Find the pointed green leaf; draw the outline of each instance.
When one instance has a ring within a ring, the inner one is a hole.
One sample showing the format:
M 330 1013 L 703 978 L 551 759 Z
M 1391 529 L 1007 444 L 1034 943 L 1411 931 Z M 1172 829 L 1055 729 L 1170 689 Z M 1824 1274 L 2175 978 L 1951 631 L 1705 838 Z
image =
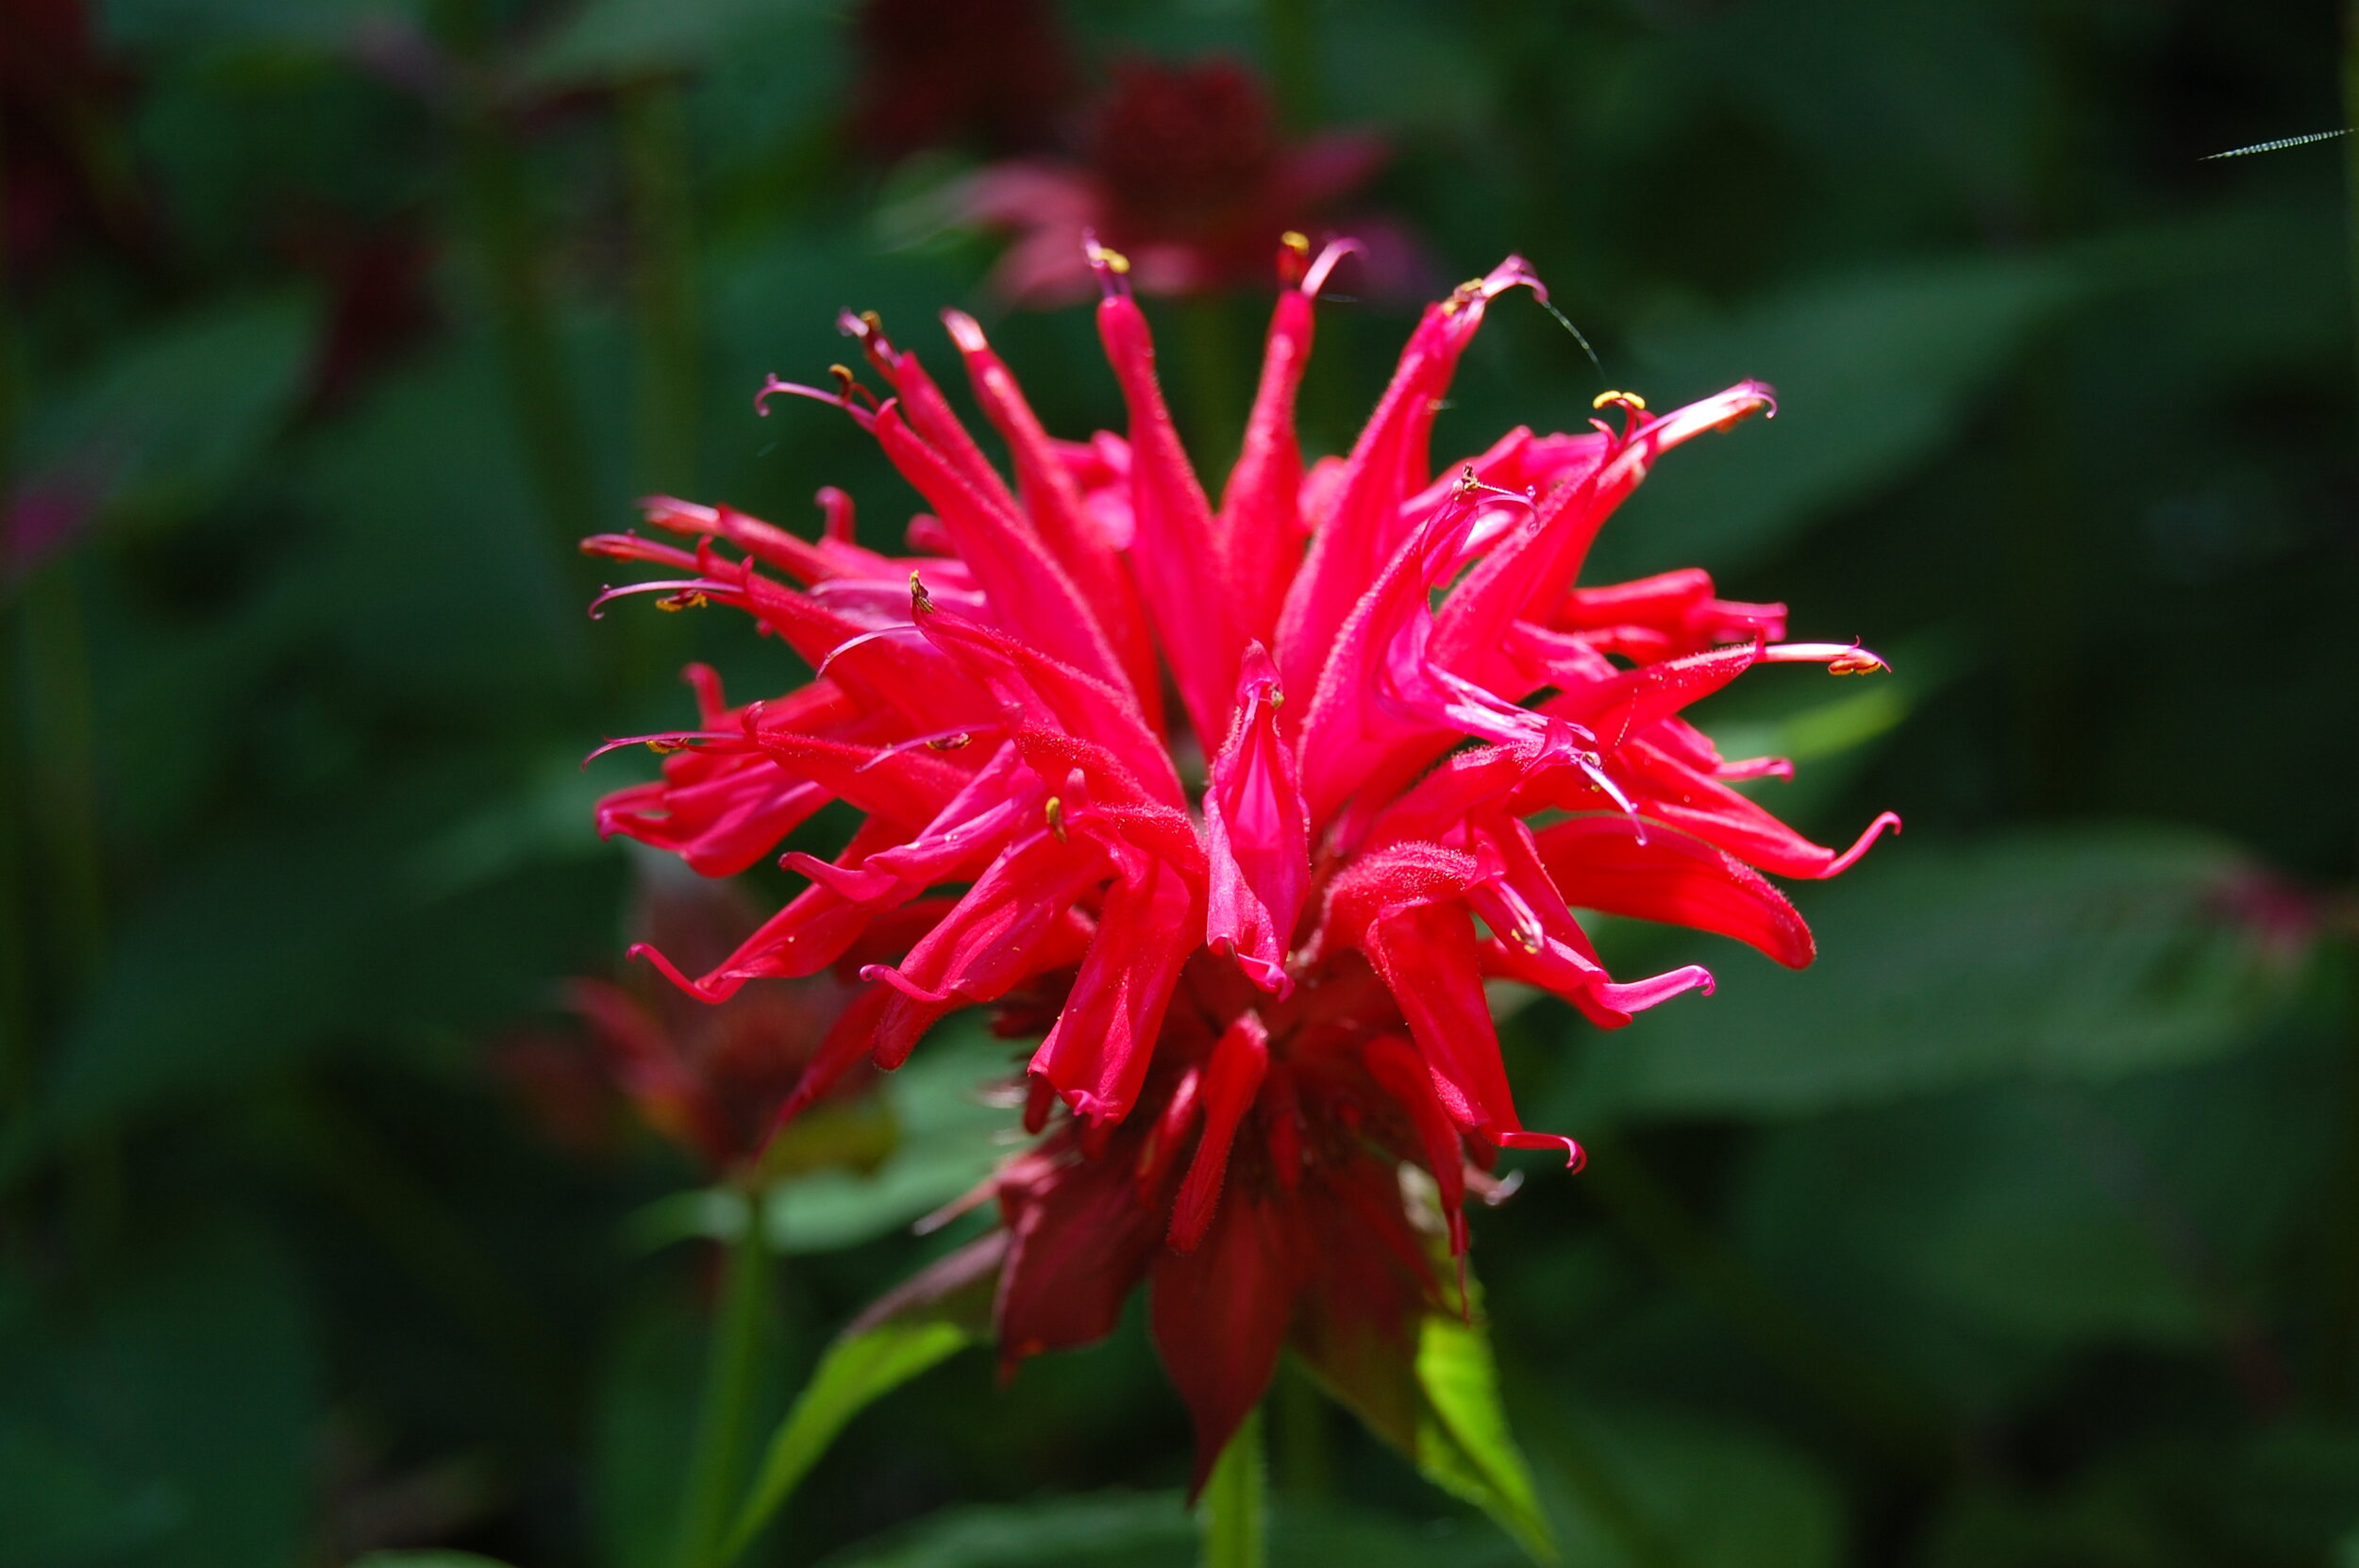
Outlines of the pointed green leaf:
M 728 1540 L 722 1560 L 734 1560 L 749 1544 L 846 1425 L 870 1404 L 985 1335 L 989 1304 L 1004 1245 L 1004 1233 L 995 1233 L 940 1261 L 875 1306 L 831 1345 L 771 1438 L 755 1480 Z
M 1499 1394 L 1497 1369 L 1486 1330 L 1481 1324 L 1436 1312 L 1427 1317 L 1420 1332 L 1415 1374 L 1425 1402 L 1417 1422 L 1414 1458 L 1421 1471 L 1437 1485 L 1482 1509 L 1537 1561 L 1554 1561 L 1557 1556 L 1548 1524 L 1538 1504 L 1530 1469 L 1510 1430 Z
M 2267 883 L 2234 847 L 2189 833 L 2030 833 L 1961 849 L 1909 841 L 1885 846 L 1836 883 L 1799 890 L 1796 900 L 1816 933 L 1821 958 L 1808 972 L 1786 974 L 1740 952 L 1713 964 L 1720 988 L 1708 1004 L 1651 1012 L 1631 1038 L 1644 1048 L 1594 1052 L 1581 1077 L 1591 1112 L 1793 1115 L 2011 1077 L 2100 1081 L 2218 1058 L 2249 1043 L 2298 999 L 2308 977 L 2307 932 L 2269 921 Z
M 1203 1568 L 1265 1568 L 1267 1561 L 1268 1501 L 1261 1411 L 1256 1409 L 1235 1431 L 1215 1464 L 1199 1505 Z

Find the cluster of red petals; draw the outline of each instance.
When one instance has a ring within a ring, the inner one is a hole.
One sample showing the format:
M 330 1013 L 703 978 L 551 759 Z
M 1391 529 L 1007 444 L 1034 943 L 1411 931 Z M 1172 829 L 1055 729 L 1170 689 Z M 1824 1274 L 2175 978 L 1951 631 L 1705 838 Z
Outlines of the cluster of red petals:
M 567 1001 L 592 1032 L 605 1077 L 652 1129 L 694 1153 L 717 1175 L 731 1172 L 757 1158 L 778 1122 L 778 1109 L 803 1078 L 828 1031 L 859 983 L 839 967 L 791 985 L 750 988 L 718 1005 L 705 1003 L 660 980 L 649 986 L 582 976 L 567 986 Z M 732 886 L 690 879 L 687 885 L 653 879 L 643 889 L 634 923 L 644 941 L 693 963 L 721 962 L 757 923 Z M 840 1078 L 836 1090 L 849 1093 L 855 1086 Z
M 849 128 L 863 149 L 887 161 L 924 149 L 972 142 L 992 152 L 1032 150 L 1052 141 L 1075 84 L 1070 46 L 1047 0 L 865 0 L 852 22 L 862 62 Z
M 957 221 L 1010 231 L 1015 238 L 993 275 L 998 292 L 1030 306 L 1073 303 L 1092 292 L 1083 237 L 1093 234 L 1129 259 L 1133 286 L 1150 294 L 1189 294 L 1262 283 L 1272 248 L 1288 228 L 1350 196 L 1379 172 L 1389 153 L 1380 139 L 1361 131 L 1328 132 L 1297 142 L 1281 138 L 1274 107 L 1260 78 L 1234 61 L 1214 58 L 1180 66 L 1138 59 L 1116 65 L 1111 89 L 1092 117 L 1078 158 L 1030 158 L 991 165 L 961 184 L 950 201 Z M 1406 269 L 1408 246 L 1384 225 L 1360 225 L 1364 237 L 1380 242 L 1387 275 Z
M 1722 932 L 1798 967 L 1813 954 L 1804 922 L 1762 873 L 1821 878 L 1850 864 L 1889 817 L 1843 851 L 1808 842 L 1730 786 L 1785 765 L 1725 759 L 1680 712 L 1759 662 L 1814 660 L 1842 673 L 1880 667 L 1853 645 L 1782 643 L 1783 607 L 1723 601 L 1700 570 L 1599 588 L 1573 584 L 1597 528 L 1664 451 L 1771 405 L 1752 381 L 1663 416 L 1618 393 L 1590 431 L 1541 436 L 1522 427 L 1434 475 L 1428 442 L 1458 359 L 1500 292 L 1539 283 L 1514 258 L 1426 309 L 1352 451 L 1304 468 L 1292 413 L 1332 250 L 1314 260 L 1289 251 L 1244 448 L 1216 504 L 1200 484 L 1160 394 L 1146 320 L 1103 250 L 1098 326 L 1129 410 L 1128 434 L 1052 440 L 971 318 L 945 316 L 976 399 L 1012 454 L 1012 485 L 985 458 L 931 376 L 871 318 L 845 318 L 890 394 L 783 387 L 841 405 L 926 499 L 900 558 L 855 542 L 848 500 L 823 491 L 826 528 L 812 542 L 728 509 L 652 501 L 648 520 L 688 542 L 608 535 L 588 547 L 664 571 L 643 590 L 745 609 L 818 671 L 789 696 L 733 708 L 701 671 L 699 727 L 662 737 L 663 776 L 605 801 L 601 826 L 676 852 L 708 876 L 744 871 L 829 800 L 849 802 L 865 820 L 837 858 L 782 857 L 809 885 L 726 959 L 691 975 L 660 951 L 647 955 L 691 994 L 720 1003 L 752 980 L 810 975 L 877 951 L 785 1114 L 863 1058 L 890 1069 L 952 1009 L 993 1003 L 1011 1031 L 1037 1023 L 1029 1125 L 1048 1137 L 997 1178 L 998 1330 L 1010 1359 L 1101 1335 L 1129 1288 L 1152 1276 L 1155 1335 L 1212 1456 L 1257 1396 L 1284 1341 L 1347 1385 L 1375 1346 L 1396 1351 L 1436 1284 L 1398 1177 L 1404 1162 L 1430 1172 L 1451 1250 L 1464 1248 L 1463 1197 L 1501 1147 L 1576 1147 L 1522 1124 L 1483 992 L 1492 977 L 1544 987 L 1606 1027 L 1710 977 L 1695 967 L 1628 983 L 1611 977 L 1571 911 L 1578 908 Z

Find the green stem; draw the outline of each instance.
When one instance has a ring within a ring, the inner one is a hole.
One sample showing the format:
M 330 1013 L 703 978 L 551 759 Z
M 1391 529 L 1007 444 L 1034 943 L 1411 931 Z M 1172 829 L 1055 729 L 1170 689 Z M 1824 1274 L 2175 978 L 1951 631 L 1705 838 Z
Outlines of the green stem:
M 5 245 L 0 247 L 0 1126 L 10 1122 L 28 1102 L 34 1076 L 30 897 L 25 857 L 26 818 L 19 656 L 19 595 L 14 580 L 16 566 L 5 552 L 8 512 L 13 501 L 16 439 L 24 399 L 21 383 L 22 338 Z M 0 141 L 0 188 L 4 188 L 8 149 Z
M 1238 356 L 1229 302 L 1214 295 L 1182 300 L 1177 307 L 1179 334 L 1183 349 L 1177 368 L 1182 403 L 1178 410 L 1190 454 L 1199 473 L 1217 472 L 1237 450 L 1246 419 L 1242 395 L 1250 385 Z M 1216 508 L 1221 498 L 1216 492 L 1210 497 Z
M 1742 1339 L 1868 1441 L 1876 1452 L 1921 1473 L 1939 1475 L 1949 1469 L 1954 1450 L 1953 1435 L 1938 1411 L 1807 1314 L 1695 1220 L 1648 1171 L 1631 1147 L 1613 1133 L 1589 1138 L 1591 1159 L 1581 1180 L 1617 1224 L 1663 1270 L 1701 1302 L 1721 1313 Z
M 1198 1510 L 1201 1528 L 1203 1568 L 1267 1568 L 1267 1487 L 1261 1412 L 1258 1409 L 1246 1419 L 1225 1447 L 1207 1482 Z
M 677 81 L 662 77 L 633 85 L 622 93 L 620 119 L 633 247 L 633 290 L 638 358 L 639 478 L 645 489 L 683 493 L 694 492 L 696 418 L 697 324 L 694 287 L 694 220 L 688 174 L 688 140 L 682 92 Z
M 492 309 L 498 349 L 530 475 L 564 559 L 574 560 L 578 539 L 596 531 L 596 509 L 582 437 L 531 227 L 528 194 L 517 159 L 482 80 L 490 49 L 490 34 L 480 0 L 436 0 L 435 18 L 443 42 L 467 71 L 457 117 L 460 184 Z
M 385 1138 L 326 1085 L 300 1086 L 273 1107 L 273 1125 L 312 1178 L 346 1207 L 390 1256 L 488 1349 L 507 1363 L 520 1383 L 560 1426 L 571 1417 L 571 1381 L 554 1329 L 477 1235 L 452 1214 Z
M 1282 123 L 1298 130 L 1315 124 L 1319 115 L 1313 0 L 1264 0 L 1264 22 L 1271 70 Z
M 747 1193 L 745 1228 L 728 1254 L 719 1312 L 711 1344 L 697 1429 L 694 1443 L 673 1561 L 676 1568 L 718 1568 L 728 1560 L 723 1544 L 731 1503 L 740 1490 L 761 1333 L 769 1304 L 769 1261 L 761 1192 Z
M 2327 1283 L 2328 1297 L 2318 1371 L 2319 1391 L 2332 1409 L 2346 1410 L 2352 1396 L 2354 1360 L 2359 1360 L 2359 923 L 2349 939 L 2349 970 L 2345 978 L 2346 1025 L 2344 1162 L 2340 1213 L 2329 1234 L 2334 1238 Z M 2354 351 L 2359 353 L 2359 128 L 2346 137 L 2348 218 L 2353 299 Z M 2342 67 L 2346 125 L 2359 127 L 2359 1 L 2352 0 L 2347 8 Z
M 97 816 L 93 716 L 88 654 L 76 562 L 70 555 L 53 563 L 26 587 L 22 610 L 32 687 L 32 733 L 39 736 L 39 838 L 46 850 L 43 882 L 51 891 L 59 938 L 57 952 L 75 993 L 94 978 L 105 951 L 102 864 Z
M 1330 1450 L 1328 1400 L 1299 1365 L 1289 1359 L 1280 1366 L 1273 1392 L 1279 1457 L 1278 1474 L 1284 1492 L 1295 1498 L 1318 1499 L 1330 1495 L 1333 1489 L 1333 1463 Z
M 15 605 L 0 598 L 0 1125 L 9 1124 L 29 1106 L 36 1067 L 32 1043 L 31 968 L 28 949 L 30 927 L 22 824 L 25 809 L 18 715 L 19 681 Z

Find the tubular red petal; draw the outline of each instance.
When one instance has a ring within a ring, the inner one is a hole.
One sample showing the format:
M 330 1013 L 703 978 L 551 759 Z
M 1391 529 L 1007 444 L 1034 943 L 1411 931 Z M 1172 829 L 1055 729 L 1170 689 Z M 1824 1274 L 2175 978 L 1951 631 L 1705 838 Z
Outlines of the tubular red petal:
M 1238 596 L 1240 633 L 1264 642 L 1273 636 L 1286 591 L 1301 559 L 1304 537 L 1299 510 L 1302 461 L 1295 423 L 1296 397 L 1313 342 L 1313 312 L 1310 292 L 1290 288 L 1280 292 L 1266 337 L 1263 371 L 1238 459 L 1225 489 L 1217 526 L 1226 577 Z
M 1236 628 L 1234 597 L 1219 570 L 1213 515 L 1169 414 L 1156 379 L 1150 338 L 1145 317 L 1129 295 L 1117 293 L 1101 300 L 1096 313 L 1100 335 L 1129 409 L 1132 497 L 1136 534 L 1129 552 L 1132 573 L 1189 715 L 1199 736 L 1225 735 L 1242 640 Z
M 1178 1252 L 1192 1252 L 1203 1239 L 1218 1205 L 1232 1142 L 1240 1125 L 1257 1096 L 1269 1064 L 1268 1033 L 1258 1014 L 1249 1011 L 1239 1016 L 1221 1036 L 1201 1074 L 1198 1095 L 1204 1108 L 1204 1128 L 1174 1206 L 1166 1243 Z
M 1799 912 L 1764 878 L 1723 851 L 1687 834 L 1649 823 L 1639 839 L 1639 824 L 1623 817 L 1583 815 L 1552 825 L 1536 834 L 1539 850 L 1552 878 L 1571 906 L 1693 927 L 1742 940 L 1787 967 L 1805 967 L 1815 954 L 1812 938 Z
M 1053 1085 L 1076 1114 L 1103 1124 L 1126 1117 L 1139 1093 L 1181 965 L 1196 943 L 1198 905 L 1186 878 L 1160 860 L 1140 855 L 1137 875 L 1126 875 L 1109 891 L 1095 938 L 1058 1021 L 1031 1060 L 1030 1070 Z
M 1392 993 L 1430 1072 L 1438 1097 L 1458 1126 L 1499 1141 L 1519 1127 L 1481 977 L 1476 940 L 1470 918 L 1463 906 L 1420 904 L 1383 915 L 1370 924 L 1364 950 Z
M 1399 504 L 1427 485 L 1430 426 L 1462 353 L 1480 325 L 1489 300 L 1510 286 L 1540 286 L 1520 258 L 1511 257 L 1485 277 L 1461 288 L 1447 300 L 1430 307 L 1403 352 L 1391 382 L 1347 459 L 1329 508 L 1314 523 L 1309 553 L 1293 579 L 1279 624 L 1276 654 L 1282 677 L 1293 690 L 1313 691 L 1347 615 L 1406 538 Z
M 1128 781 L 1128 793 L 1179 807 L 1186 800 L 1163 741 L 1147 729 L 1135 706 L 1092 676 L 1007 634 L 976 624 L 948 610 L 922 608 L 917 611 L 919 629 L 978 684 L 991 692 L 1002 709 L 1012 709 L 1078 739 L 1095 743 L 1118 761 Z
M 1015 466 L 1020 493 L 1039 535 L 1069 573 L 1096 613 L 1122 663 L 1151 729 L 1163 728 L 1160 667 L 1136 590 L 1099 525 L 1088 514 L 1077 487 L 1010 370 L 992 350 L 974 318 L 953 309 L 943 317 L 964 360 L 978 402 L 1007 442 Z
M 935 509 L 1002 624 L 1046 652 L 1114 690 L 1136 711 L 1128 676 L 1075 583 L 1010 503 L 999 505 L 979 492 L 935 450 L 911 430 L 896 403 L 887 402 L 877 419 L 876 434 L 887 456 Z
M 1216 949 L 1226 945 L 1259 988 L 1283 997 L 1294 989 L 1283 964 L 1307 894 L 1310 875 L 1307 810 L 1295 753 L 1276 721 L 1281 698 L 1274 666 L 1259 642 L 1248 644 L 1240 676 L 1233 725 L 1227 742 L 1213 763 L 1204 803 L 1204 837 L 1211 874 L 1205 941 Z
M 912 1000 L 931 1006 L 993 1000 L 1039 969 L 1050 967 L 1047 955 L 1062 955 L 1080 932 L 1062 929 L 1077 895 L 1106 875 L 1103 858 L 1095 848 L 1079 842 L 1061 842 L 1043 831 L 1008 846 L 937 926 L 921 938 L 898 966 L 871 965 L 862 977 L 884 980 Z
M 1453 1254 L 1464 1256 L 1468 1244 L 1464 1209 L 1465 1184 L 1463 1148 L 1458 1129 L 1434 1092 L 1430 1071 L 1410 1043 L 1397 1036 L 1378 1036 L 1363 1047 L 1363 1059 L 1378 1084 L 1409 1114 L 1424 1154 L 1426 1166 L 1437 1182 Z

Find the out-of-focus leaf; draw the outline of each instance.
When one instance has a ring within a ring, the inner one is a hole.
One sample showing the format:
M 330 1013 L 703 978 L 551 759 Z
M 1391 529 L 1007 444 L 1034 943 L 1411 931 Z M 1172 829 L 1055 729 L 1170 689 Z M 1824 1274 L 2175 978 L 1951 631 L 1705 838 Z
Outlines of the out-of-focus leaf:
M 433 1550 L 414 1551 L 376 1552 L 356 1560 L 347 1568 L 509 1568 L 498 1560 L 472 1553 Z
M 1842 1505 L 1826 1477 L 1792 1448 L 1730 1426 L 1664 1411 L 1618 1410 L 1585 1418 L 1578 1436 L 1569 1430 L 1540 1445 L 1542 1479 L 1567 1561 L 1587 1568 L 1648 1568 L 1670 1562 L 1684 1568 L 1832 1568 L 1843 1560 Z
M 1176 1568 L 1194 1561 L 1196 1532 L 1180 1495 L 1171 1493 L 1097 1494 L 1030 1505 L 975 1507 L 947 1510 L 894 1532 L 886 1545 L 855 1547 L 829 1560 L 829 1568 L 1028 1568 L 1033 1564 L 1054 1564 L 1061 1568 Z
M 2022 1074 L 2095 1079 L 2198 1061 L 2244 1044 L 2294 1000 L 2303 976 L 2302 938 L 2239 911 L 2255 876 L 2232 847 L 2194 836 L 2124 833 L 2027 836 L 1964 850 L 1890 842 L 1839 881 L 1803 892 L 1799 900 L 1818 937 L 1822 958 L 1808 971 L 1788 974 L 1737 954 L 1715 965 L 1719 993 L 1670 1004 L 1593 1048 L 1581 1086 L 1598 1103 L 1635 1113 L 1783 1115 Z
M 581 766 L 578 756 L 560 754 L 546 759 L 516 791 L 459 820 L 417 848 L 405 879 L 422 896 L 445 896 L 494 881 L 529 863 L 589 858 L 611 853 L 597 833 L 594 806 L 614 785 Z
M 1417 1420 L 1414 1458 L 1421 1471 L 1438 1486 L 1481 1508 L 1538 1561 L 1554 1561 L 1559 1557 L 1548 1522 L 1536 1501 L 1531 1473 L 1508 1426 L 1486 1327 L 1451 1315 L 1429 1313 L 1420 1331 L 1415 1371 L 1424 1404 Z
M 675 1544 L 685 1462 L 694 1437 L 702 1374 L 698 1327 L 683 1306 L 667 1299 L 627 1313 L 601 1361 L 596 1390 L 592 1508 L 602 1560 L 614 1568 L 629 1568 L 664 1561 Z
M 969 1017 L 945 1028 L 945 1037 L 925 1042 L 908 1063 L 883 1078 L 878 1093 L 891 1118 L 892 1151 L 870 1169 L 823 1168 L 782 1180 L 770 1190 L 762 1208 L 772 1247 L 789 1255 L 828 1251 L 857 1244 L 902 1227 L 974 1189 L 1007 1154 L 1007 1139 L 1019 1124 L 1012 1109 L 986 1103 L 979 1091 L 1009 1073 L 1009 1049 Z M 735 1193 L 719 1189 L 676 1195 L 643 1209 L 630 1224 L 633 1243 L 651 1249 L 696 1235 L 722 1242 L 736 1237 L 746 1209 Z M 845 1152 L 862 1152 L 872 1141 L 865 1126 L 847 1123 L 842 1130 L 858 1136 L 838 1142 Z
M 109 44 L 129 51 L 177 51 L 229 44 L 285 44 L 316 47 L 341 42 L 370 21 L 380 25 L 420 11 L 419 0 L 111 0 L 97 11 Z
M 1258 1408 L 1233 1431 L 1215 1462 L 1196 1500 L 1202 1568 L 1268 1568 L 1268 1472 L 1263 1447 L 1262 1415 Z
M 306 585 L 355 664 L 396 702 L 431 708 L 443 715 L 462 707 L 510 722 L 576 679 L 590 648 L 580 584 L 570 575 L 576 553 L 551 534 L 520 455 L 523 442 L 498 366 L 488 351 L 451 350 L 387 380 L 353 415 L 308 440 L 293 466 L 298 495 L 319 512 L 328 536 L 306 565 Z M 600 472 L 593 481 L 622 522 L 624 490 L 618 474 Z M 618 443 L 595 441 L 583 461 L 598 463 Z
M 460 898 L 430 901 L 406 894 L 399 873 L 412 846 L 466 798 L 458 780 L 411 777 L 336 822 L 305 824 L 228 845 L 170 884 L 123 933 L 92 1007 L 66 1034 L 38 1112 L 0 1139 L 0 1180 L 56 1141 L 193 1093 L 250 1081 L 345 1033 L 431 1024 L 455 1025 L 527 1007 L 600 919 L 607 866 L 564 867 L 541 877 L 510 877 Z
M 309 1552 L 310 1450 L 318 1415 L 316 1359 L 302 1284 L 264 1238 L 239 1226 L 200 1225 L 112 1285 L 96 1305 L 16 1323 L 0 1345 L 0 1404 L 38 1420 L 55 1440 L 42 1468 L 55 1479 L 82 1469 L 78 1492 L 49 1495 L 40 1505 L 59 1510 L 88 1501 L 101 1510 L 81 1521 L 85 1551 L 112 1541 L 106 1556 L 61 1559 L 146 1568 L 216 1568 L 222 1564 L 290 1568 Z M 15 1562 L 18 1537 L 0 1544 L 0 1557 Z M 50 1529 L 66 1530 L 74 1522 L 53 1511 Z M 10 1464 L 7 1486 L 32 1483 Z M 100 1491 L 88 1490 L 92 1476 L 116 1478 Z
M 979 1091 L 993 1079 L 1008 1076 L 1010 1062 L 1008 1046 L 970 1022 L 945 1038 L 925 1043 L 907 1064 L 885 1077 L 881 1091 L 899 1132 L 895 1149 L 874 1172 L 819 1171 L 783 1183 L 772 1193 L 765 1212 L 773 1243 L 782 1252 L 806 1253 L 849 1246 L 902 1226 L 975 1188 L 1007 1153 L 1006 1140 L 1019 1126 L 1012 1109 L 985 1103 Z
M 1879 1359 L 1905 1370 L 1974 1421 L 1999 1420 L 2065 1352 L 2091 1343 L 2217 1351 L 2253 1374 L 2254 1311 L 2290 1239 L 2311 1221 L 2316 1193 L 2333 1169 L 2341 1126 L 2335 1106 L 2317 1092 L 2330 1057 L 2325 1049 L 2282 1041 L 2234 1058 L 2099 1086 L 2018 1082 L 1830 1114 L 1766 1128 L 1735 1188 L 1737 1238 L 1764 1271 Z
M 2042 1102 L 2043 1090 L 2012 1089 L 1925 1101 L 1775 1129 L 1747 1184 L 1747 1219 L 1755 1244 L 1807 1258 L 1815 1279 L 1859 1298 L 1889 1282 L 1904 1293 L 1902 1313 L 1916 1325 L 1962 1319 L 2007 1334 L 2048 1341 L 2092 1336 L 2177 1345 L 2201 1336 L 2203 1311 L 2124 1193 L 2112 1193 L 2060 1104 Z
M 64 1568 L 68 1565 L 109 1560 L 170 1533 L 179 1523 L 183 1506 L 176 1494 L 162 1483 L 128 1481 L 75 1443 L 21 1418 L 0 1412 L 0 1540 L 8 1543 L 8 1560 L 24 1568 Z
M 2105 1568 L 2208 1568 L 2212 1564 L 2344 1564 L 2359 1527 L 2359 1444 L 2350 1434 L 2298 1421 L 2203 1442 L 2176 1434 L 2128 1446 L 2061 1487 L 2032 1493 L 1972 1489 L 1952 1499 L 1932 1523 L 1922 1561 L 1930 1568 L 2047 1568 L 2056 1563 L 2100 1564 Z
M 1830 508 L 1864 497 L 1953 441 L 1971 401 L 2010 363 L 2025 332 L 2074 298 L 2082 286 L 2079 273 L 2055 259 L 1977 258 L 1880 271 L 1863 277 L 1806 284 L 1789 294 L 1758 302 L 1732 321 L 1668 327 L 1637 344 L 1645 392 L 1667 403 L 1703 394 L 1748 375 L 1771 381 L 1781 394 L 1779 418 L 1691 444 L 1662 463 L 1631 504 L 1643 514 L 1606 533 L 1598 545 L 1614 571 L 1707 561 L 1718 572 L 1758 560 Z
M 590 0 L 531 53 L 526 70 L 532 79 L 548 84 L 617 81 L 692 69 L 713 62 L 758 33 L 775 30 L 781 21 L 819 16 L 820 11 L 804 0 Z
M 35 551 L 91 521 L 116 516 L 159 516 L 204 503 L 241 473 L 280 429 L 293 408 L 315 336 L 315 309 L 300 296 L 277 295 L 220 305 L 131 339 L 126 346 L 50 402 L 26 433 L 12 529 L 20 545 Z
M 827 1560 L 829 1568 L 1178 1568 L 1198 1561 L 1196 1531 L 1178 1493 L 1113 1493 L 1062 1498 L 1043 1503 L 951 1509 L 893 1531 L 879 1543 L 858 1545 Z M 1452 1520 L 1417 1523 L 1358 1510 L 1301 1505 L 1281 1497 L 1273 1502 L 1268 1560 L 1285 1568 L 1508 1568 L 1521 1558 L 1496 1531 Z

